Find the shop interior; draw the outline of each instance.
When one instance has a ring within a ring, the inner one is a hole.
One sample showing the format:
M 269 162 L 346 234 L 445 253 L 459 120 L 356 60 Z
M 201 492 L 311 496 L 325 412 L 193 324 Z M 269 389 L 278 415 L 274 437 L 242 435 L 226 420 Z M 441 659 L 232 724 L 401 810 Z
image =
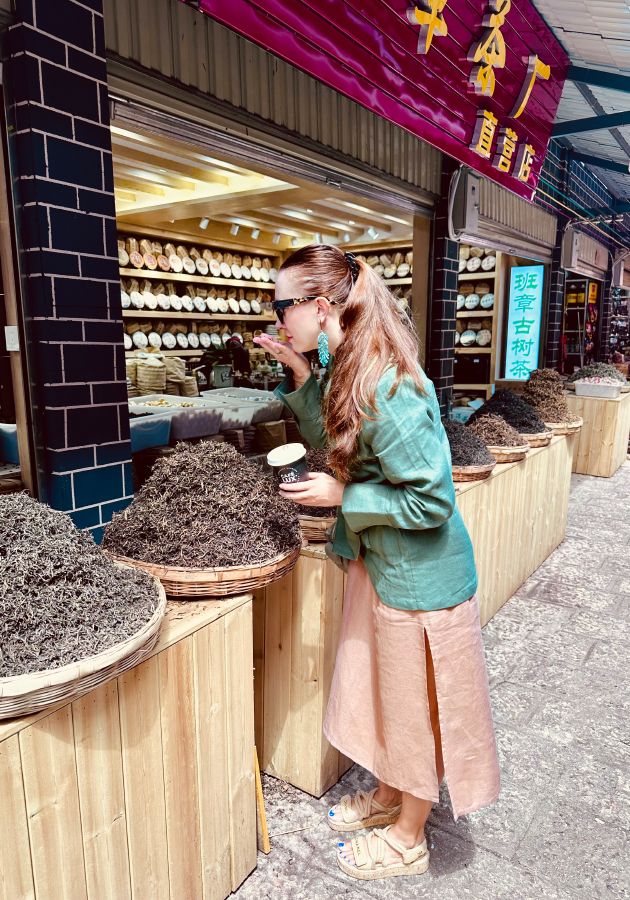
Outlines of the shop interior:
M 563 315 L 563 328 L 560 364 L 560 370 L 563 374 L 570 375 L 584 366 L 592 364 L 599 359 L 598 350 L 600 303 L 602 288 L 602 282 L 569 271 L 566 276 Z

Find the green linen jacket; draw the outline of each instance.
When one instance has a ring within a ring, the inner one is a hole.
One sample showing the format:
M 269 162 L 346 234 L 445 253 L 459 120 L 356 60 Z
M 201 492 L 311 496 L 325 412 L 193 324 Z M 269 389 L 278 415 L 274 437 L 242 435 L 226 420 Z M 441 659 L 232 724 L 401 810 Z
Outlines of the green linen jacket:
M 421 393 L 411 379 L 404 379 L 393 395 L 389 396 L 397 372 L 391 366 L 380 379 L 376 397 L 377 413 L 373 420 L 365 419 L 359 439 L 358 462 L 351 482 L 345 487 L 332 550 L 343 557 L 354 560 L 362 556 L 372 583 L 381 601 L 391 607 L 407 610 L 435 610 L 454 606 L 469 599 L 476 592 L 477 580 L 472 544 L 456 504 L 451 468 L 451 455 L 433 385 L 422 372 L 426 394 Z M 297 418 L 301 434 L 312 447 L 321 448 L 328 443 L 322 415 L 320 387 L 313 376 L 296 391 L 290 375 L 276 390 L 276 394 Z

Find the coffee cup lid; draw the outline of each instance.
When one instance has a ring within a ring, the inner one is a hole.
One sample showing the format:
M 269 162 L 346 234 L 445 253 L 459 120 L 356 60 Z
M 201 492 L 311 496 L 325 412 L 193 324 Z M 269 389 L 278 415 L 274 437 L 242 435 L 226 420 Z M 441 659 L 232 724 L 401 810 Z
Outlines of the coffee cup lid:
M 289 443 L 273 449 L 267 454 L 267 461 L 270 466 L 275 467 L 289 465 L 298 461 L 306 455 L 306 449 L 301 443 Z

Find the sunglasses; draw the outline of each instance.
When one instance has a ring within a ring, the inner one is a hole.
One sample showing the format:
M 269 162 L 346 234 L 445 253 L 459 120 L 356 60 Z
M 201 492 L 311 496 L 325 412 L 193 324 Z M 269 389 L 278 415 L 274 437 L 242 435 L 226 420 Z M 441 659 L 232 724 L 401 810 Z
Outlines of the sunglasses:
M 272 301 L 272 307 L 281 325 L 285 323 L 285 309 L 307 302 L 316 300 L 319 295 L 311 295 L 300 298 L 293 298 L 281 300 L 276 300 Z M 335 305 L 334 301 L 329 301 L 330 305 Z

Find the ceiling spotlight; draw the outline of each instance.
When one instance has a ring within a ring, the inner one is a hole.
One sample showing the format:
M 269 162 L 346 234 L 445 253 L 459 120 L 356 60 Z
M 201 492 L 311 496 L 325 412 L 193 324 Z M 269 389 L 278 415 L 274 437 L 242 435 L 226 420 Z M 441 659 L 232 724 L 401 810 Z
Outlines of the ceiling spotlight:
M 314 241 L 314 243 L 319 244 L 323 243 L 322 242 L 322 237 L 321 233 L 315 233 L 313 237 Z
M 235 236 L 238 234 L 239 230 L 239 225 L 235 223 L 231 225 L 230 229 L 230 233 Z
M 253 228 L 251 234 L 251 238 L 254 240 L 258 239 L 258 238 L 260 234 L 260 230 L 256 228 Z
M 350 240 L 350 234 L 348 233 L 344 233 L 343 237 L 343 241 L 345 242 L 349 242 Z
M 371 226 L 367 229 L 369 235 L 372 239 L 376 239 L 378 236 L 378 231 Z
M 291 244 L 292 248 L 293 248 L 297 247 L 298 241 L 299 240 L 295 237 L 294 237 L 292 238 L 291 239 Z
M 209 218 L 205 217 L 200 220 L 199 227 L 204 230 L 208 227 L 210 221 Z
M 306 211 L 307 213 L 311 213 L 312 215 L 313 211 L 313 210 L 309 208 L 307 208 Z
M 355 225 L 356 224 L 355 221 L 351 220 L 349 220 L 349 224 L 351 225 Z
M 273 245 L 274 244 L 278 244 L 281 236 L 280 233 L 275 233 L 272 238 Z

